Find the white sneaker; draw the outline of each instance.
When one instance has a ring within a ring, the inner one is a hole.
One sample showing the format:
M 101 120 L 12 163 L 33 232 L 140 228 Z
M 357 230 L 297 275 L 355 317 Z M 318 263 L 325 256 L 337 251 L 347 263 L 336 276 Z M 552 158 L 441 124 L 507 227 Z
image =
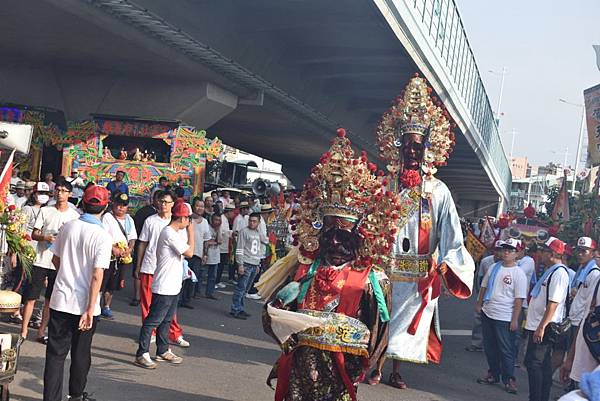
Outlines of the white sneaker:
M 215 289 L 221 289 L 226 288 L 226 285 L 223 283 L 218 283 L 215 285 Z
M 177 345 L 183 348 L 187 348 L 190 347 L 190 343 L 183 338 L 183 336 L 181 336 L 177 339 L 176 344 Z
M 135 362 L 134 360 L 135 365 L 139 366 L 146 369 L 155 369 L 157 365 L 156 363 L 151 360 L 149 353 L 144 353 L 142 356 L 136 357 Z
M 248 299 L 257 300 L 261 300 L 261 296 L 257 293 L 253 294 L 247 294 L 244 296 Z
M 176 355 L 169 349 L 169 350 L 162 354 L 156 356 L 155 360 L 161 362 L 167 362 L 173 364 L 181 364 L 183 360 L 184 359 Z
M 156 343 L 156 335 L 152 334 L 154 335 L 151 335 L 151 338 L 150 343 Z

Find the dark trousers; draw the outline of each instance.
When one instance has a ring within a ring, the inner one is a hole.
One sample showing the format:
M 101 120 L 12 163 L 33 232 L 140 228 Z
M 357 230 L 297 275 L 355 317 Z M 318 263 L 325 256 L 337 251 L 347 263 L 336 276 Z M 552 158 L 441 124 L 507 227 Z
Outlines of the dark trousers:
M 149 351 L 152 332 L 156 329 L 156 335 L 157 355 L 163 355 L 169 348 L 168 342 L 169 328 L 177 309 L 179 294 L 175 295 L 162 295 L 153 293 L 149 313 L 143 322 L 139 337 L 139 346 L 136 355 L 138 357 Z
M 496 380 L 501 378 L 504 384 L 508 383 L 510 379 L 514 379 L 514 370 L 515 356 L 514 354 L 515 332 L 510 331 L 510 322 L 501 321 L 489 318 L 483 311 L 481 314 L 481 323 L 483 338 L 483 345 L 490 372 Z
M 79 331 L 79 323 L 81 316 L 57 311 L 50 308 L 50 317 L 48 327 L 48 340 L 44 373 L 43 401 L 61 401 L 65 360 L 70 350 L 71 360 L 69 378 L 69 395 L 73 398 L 82 396 L 87 382 L 87 377 L 91 363 L 91 345 L 97 322 L 96 317 L 90 331 Z
M 192 298 L 196 296 L 197 291 L 199 290 L 198 286 L 199 282 L 193 282 L 191 278 L 183 281 L 182 289 L 180 295 L 180 305 L 190 304 Z M 193 272 L 198 280 L 200 271 L 201 260 L 197 255 L 187 259 L 189 267 Z
M 229 253 L 220 253 L 220 262 L 218 266 L 216 279 L 216 283 L 220 283 L 222 280 L 222 276 L 225 268 L 227 268 L 229 280 L 235 280 L 234 267 L 230 262 Z
M 538 344 L 533 342 L 533 331 L 527 331 L 528 337 L 528 343 L 524 363 L 527 369 L 529 385 L 529 401 L 548 401 L 550 396 L 550 392 L 552 384 L 552 365 L 551 361 L 552 355 L 552 344 L 545 342 Z

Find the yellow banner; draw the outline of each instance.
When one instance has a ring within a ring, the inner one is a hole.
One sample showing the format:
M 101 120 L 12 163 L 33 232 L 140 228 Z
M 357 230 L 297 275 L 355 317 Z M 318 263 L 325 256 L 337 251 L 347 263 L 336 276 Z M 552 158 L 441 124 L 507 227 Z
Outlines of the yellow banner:
M 589 160 L 592 165 L 600 164 L 600 85 L 597 85 L 584 91 L 588 138 L 588 150 Z
M 476 262 L 480 260 L 485 253 L 487 249 L 485 245 L 475 236 L 471 230 L 467 230 L 467 235 L 465 241 L 465 245 L 467 250 L 471 255 Z

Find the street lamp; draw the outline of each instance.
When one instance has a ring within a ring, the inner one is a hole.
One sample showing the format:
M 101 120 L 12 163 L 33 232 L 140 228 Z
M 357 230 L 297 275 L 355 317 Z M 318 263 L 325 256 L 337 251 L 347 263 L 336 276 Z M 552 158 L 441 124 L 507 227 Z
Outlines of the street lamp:
M 577 148 L 576 159 L 573 173 L 572 196 L 574 196 L 576 181 L 580 159 L 581 150 L 583 139 L 584 125 L 585 113 L 585 109 L 584 105 L 570 102 L 560 98 L 558 100 L 563 103 L 571 105 L 577 107 L 581 108 L 581 114 L 580 129 Z
M 505 80 L 505 76 L 507 73 L 507 68 L 503 67 L 501 72 L 499 73 L 492 70 L 487 71 L 495 75 L 501 76 L 501 80 L 500 89 L 497 108 L 496 112 L 497 120 L 497 125 L 499 125 L 500 117 L 500 111 L 502 100 L 504 84 Z

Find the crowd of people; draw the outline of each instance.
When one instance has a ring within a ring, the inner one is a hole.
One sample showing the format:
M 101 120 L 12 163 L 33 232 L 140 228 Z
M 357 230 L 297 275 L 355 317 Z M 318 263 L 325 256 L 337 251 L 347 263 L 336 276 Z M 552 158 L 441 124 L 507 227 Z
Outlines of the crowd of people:
M 45 344 L 47 348 L 44 382 L 44 400 L 62 400 L 62 374 L 65 358 L 70 349 L 72 357 L 69 395 L 71 400 L 86 400 L 85 383 L 90 364 L 90 346 L 98 318 L 114 320 L 111 306 L 114 293 L 128 286 L 132 288 L 131 306 L 140 307 L 141 325 L 138 350 L 133 362 L 142 368 L 155 369 L 157 360 L 177 364 L 183 360 L 171 350 L 171 345 L 190 347 L 178 322 L 176 311 L 178 307 L 193 309 L 192 300 L 201 296 L 216 301 L 215 290 L 226 286 L 224 280 L 235 287 L 228 313 L 234 319 L 246 319 L 251 315 L 244 310 L 244 299 L 260 299 L 253 286 L 273 259 L 271 243 L 274 233 L 271 225 L 275 210 L 295 207 L 293 198 L 273 208 L 269 200 L 246 196 L 231 197 L 229 191 L 212 191 L 211 196 L 187 198 L 177 185 L 171 186 L 164 176 L 151 189 L 152 201 L 135 211 L 129 210 L 129 195 L 124 172 L 118 171 L 105 188 L 85 181 L 75 170 L 70 177 L 61 177 L 55 181 L 50 173 L 44 181 L 32 182 L 26 177 L 13 174 L 8 202 L 27 215 L 27 227 L 36 255 L 30 275 L 25 277 L 15 257 L 10 264 L 4 285 L 22 294 L 23 307 L 9 319 L 21 326 L 21 337 Z M 157 350 L 156 357 L 151 358 L 149 352 L 150 344 L 155 342 Z M 44 303 L 38 308 L 34 307 L 43 292 Z M 37 331 L 33 339 L 28 333 L 31 328 Z
M 143 369 L 156 369 L 159 363 L 181 364 L 184 360 L 170 346 L 190 347 L 177 316 L 178 307 L 194 309 L 194 298 L 217 299 L 216 289 L 224 288 L 226 279 L 234 288 L 228 314 L 233 319 L 249 319 L 245 299 L 269 299 L 262 321 L 264 329 L 283 349 L 267 381 L 277 378 L 275 401 L 357 400 L 357 384 L 365 379 L 372 386 L 382 382 L 385 359 L 393 359 L 388 384 L 402 390 L 409 386 L 401 374 L 402 363 L 440 363 L 443 347 L 439 321 L 439 299 L 443 290 L 461 300 L 477 293 L 471 351 L 484 351 L 489 370 L 475 380 L 482 385 L 501 385 L 511 395 L 519 391 L 514 372 L 522 360 L 529 377 L 529 401 L 549 401 L 554 372 L 568 384 L 568 389 L 587 388 L 600 356 L 593 342 L 598 336 L 600 322 L 594 313 L 600 285 L 600 252 L 594 239 L 583 235 L 577 242 L 573 265 L 564 241 L 552 236 L 541 242 L 523 242 L 491 228 L 490 235 L 498 238 L 490 255 L 481 260 L 477 269 L 464 243 L 461 222 L 449 188 L 433 174 L 447 159 L 454 141 L 449 118 L 433 99 L 425 79 L 416 76 L 383 116 L 376 133 L 381 156 L 390 172 L 388 176 L 367 159 L 366 152 L 356 156 L 344 129 L 339 128 L 329 150 L 320 157 L 297 199 L 293 194 L 286 200 L 278 199 L 275 211 L 270 200 L 213 190 L 208 197 L 188 197 L 180 184 L 171 185 L 165 176 L 150 188 L 151 201 L 136 211 L 130 211 L 125 172 L 118 171 L 106 188 L 85 181 L 76 170 L 54 182 L 51 176 L 37 182 L 15 176 L 9 201 L 28 215 L 28 227 L 37 256 L 30 276 L 26 280 L 15 265 L 14 280 L 4 281 L 23 294 L 23 309 L 11 318 L 21 324 L 21 335 L 27 339 L 30 326 L 37 330 L 36 340 L 47 345 L 44 381 L 44 401 L 58 401 L 62 398 L 63 366 L 68 351 L 72 354 L 69 395 L 72 400 L 88 400 L 84 385 L 90 365 L 90 348 L 98 317 L 114 319 L 111 307 L 114 292 L 124 288 L 131 273 L 132 307 L 140 307 L 138 349 L 131 362 Z M 35 303 L 44 290 L 44 305 L 35 313 Z M 156 342 L 156 356 L 150 357 L 151 344 Z M 388 180 L 397 179 L 396 189 Z
M 540 245 L 533 241 L 527 244 L 512 238 L 496 241 L 492 254 L 483 258 L 479 263 L 476 286 L 478 293 L 471 343 L 465 350 L 473 352 L 483 351 L 489 368 L 485 375 L 477 379 L 478 383 L 488 385 L 503 384 L 508 392 L 517 393 L 517 385 L 514 373 L 515 367 L 525 366 L 528 376 L 530 401 L 549 401 L 553 380 L 565 383 L 565 391 L 577 390 L 584 374 L 594 371 L 599 364 L 587 343 L 584 323 L 597 304 L 598 288 L 600 284 L 600 251 L 595 240 L 585 235 L 578 239 L 573 254 L 569 255 L 567 244 L 553 236 Z

